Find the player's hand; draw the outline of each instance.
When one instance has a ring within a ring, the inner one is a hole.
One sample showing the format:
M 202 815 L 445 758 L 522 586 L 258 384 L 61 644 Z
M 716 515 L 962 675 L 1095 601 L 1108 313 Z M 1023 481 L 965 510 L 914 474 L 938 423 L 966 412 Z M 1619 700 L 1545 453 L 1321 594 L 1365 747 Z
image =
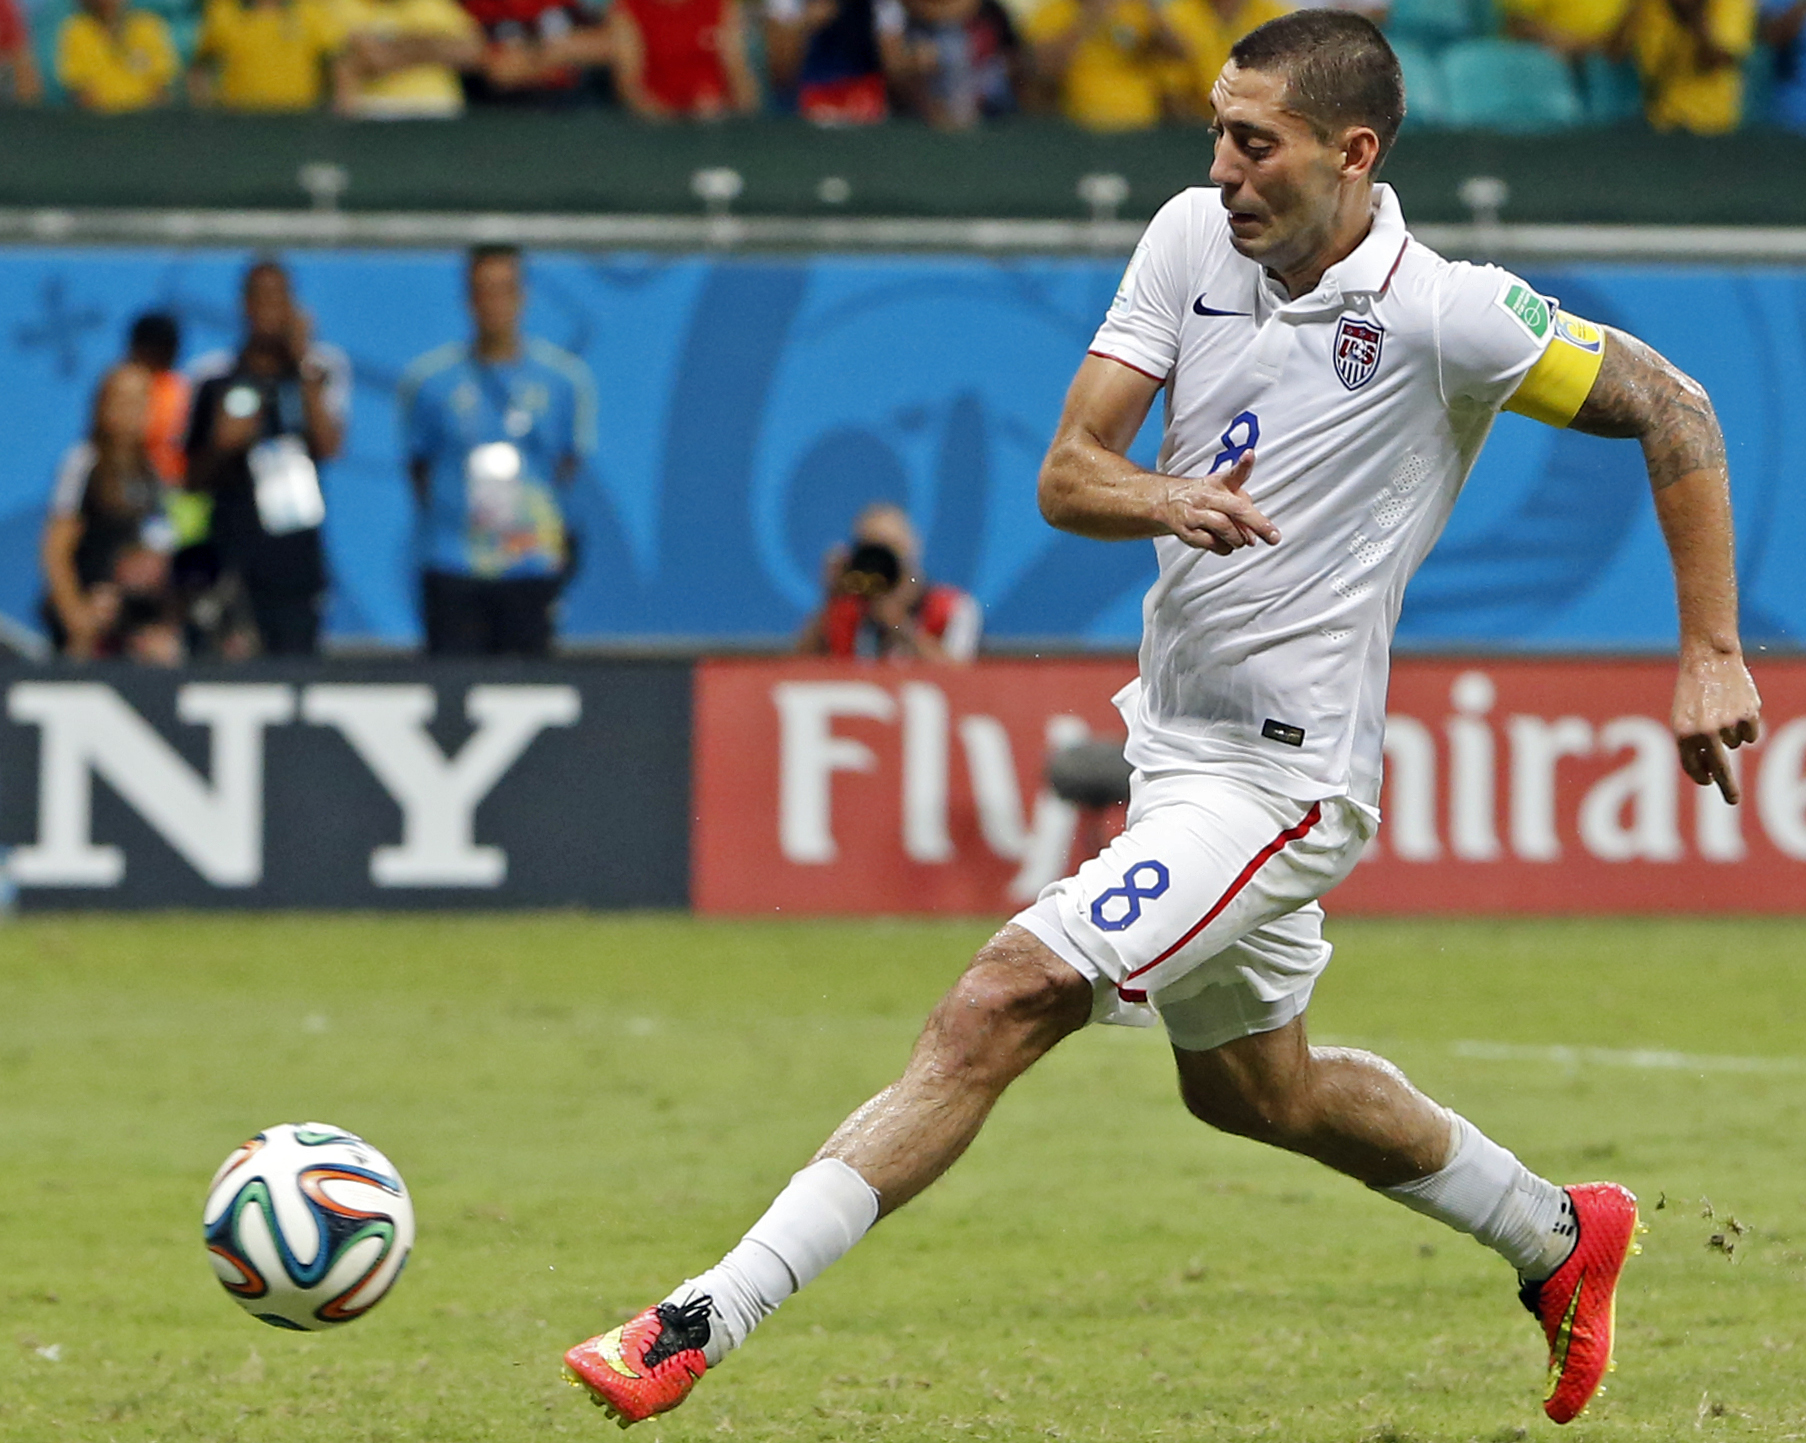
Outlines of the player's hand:
M 1200 477 L 1174 478 L 1167 495 L 1163 518 L 1171 533 L 1190 546 L 1225 556 L 1260 539 L 1273 546 L 1281 540 L 1279 531 L 1242 492 L 1256 462 L 1253 450 L 1243 453 L 1228 472 Z
M 1740 655 L 1713 651 L 1683 657 L 1672 713 L 1672 725 L 1683 770 L 1692 781 L 1701 786 L 1716 784 L 1727 803 L 1736 804 L 1740 799 L 1740 787 L 1730 768 L 1727 750 L 1758 740 L 1760 733 L 1760 697 Z

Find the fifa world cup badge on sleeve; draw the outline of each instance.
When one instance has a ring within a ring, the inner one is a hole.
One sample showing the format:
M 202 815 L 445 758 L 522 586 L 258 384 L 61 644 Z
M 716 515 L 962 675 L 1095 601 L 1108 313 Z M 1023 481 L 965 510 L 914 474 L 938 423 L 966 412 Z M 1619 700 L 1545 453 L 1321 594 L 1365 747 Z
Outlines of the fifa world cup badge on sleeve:
M 1520 281 L 1508 280 L 1501 291 L 1497 303 L 1505 311 L 1535 340 L 1540 342 L 1548 337 L 1551 321 L 1552 306 L 1546 299 Z
M 1137 247 L 1125 269 L 1110 308 L 1111 312 L 1121 312 L 1128 308 L 1132 300 L 1137 279 L 1147 257 L 1147 248 L 1145 242 Z

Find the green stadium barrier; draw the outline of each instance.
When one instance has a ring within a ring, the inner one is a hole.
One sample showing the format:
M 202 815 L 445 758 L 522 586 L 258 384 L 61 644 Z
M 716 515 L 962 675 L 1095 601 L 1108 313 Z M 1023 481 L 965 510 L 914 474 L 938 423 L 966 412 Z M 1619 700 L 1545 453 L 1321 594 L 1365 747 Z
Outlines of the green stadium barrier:
M 49 110 L 9 112 L 0 162 L 0 207 L 298 208 L 310 204 L 300 179 L 302 167 L 320 162 L 343 167 L 349 182 L 340 203 L 352 210 L 698 213 L 691 180 L 698 170 L 728 166 L 744 178 L 735 213 L 788 216 L 981 216 L 1078 219 L 1090 213 L 1078 190 L 1082 177 L 1107 172 L 1128 180 L 1123 218 L 1145 218 L 1178 189 L 1205 181 L 1209 141 L 1202 128 L 1176 128 L 1132 135 L 1094 136 L 1053 121 L 1023 119 L 974 133 L 942 134 L 902 121 L 874 129 L 825 131 L 778 117 L 705 127 L 645 126 L 606 111 L 558 115 L 472 114 L 457 122 L 356 123 L 323 116 L 261 119 L 175 111 L 114 118 Z M 1469 221 L 1461 184 L 1475 175 L 1497 176 L 1511 188 L 1502 218 L 1517 223 L 1806 226 L 1806 138 L 1771 131 L 1716 138 L 1657 135 L 1633 125 L 1532 137 L 1415 131 L 1401 141 L 1385 172 L 1406 198 L 1413 224 Z

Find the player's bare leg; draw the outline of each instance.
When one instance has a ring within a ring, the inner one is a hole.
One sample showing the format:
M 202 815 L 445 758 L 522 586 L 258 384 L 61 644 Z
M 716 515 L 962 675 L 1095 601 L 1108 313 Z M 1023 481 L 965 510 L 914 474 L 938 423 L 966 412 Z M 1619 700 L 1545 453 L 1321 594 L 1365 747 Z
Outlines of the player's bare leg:
M 943 1174 L 966 1150 L 1004 1090 L 1061 1039 L 1087 1024 L 1092 1004 L 1092 986 L 1029 932 L 1010 924 L 980 950 L 964 974 L 931 1013 L 902 1077 L 851 1114 L 817 1153 L 815 1160 L 835 1159 L 856 1170 L 879 1197 L 879 1217 L 897 1210 Z
M 1372 1053 L 1346 1048 L 1310 1047 L 1302 1016 L 1276 1030 L 1245 1037 L 1203 1054 L 1175 1049 L 1181 1095 L 1193 1115 L 1219 1129 L 1306 1155 L 1375 1188 L 1384 1188 L 1424 1178 L 1442 1168 L 1449 1158 L 1454 1127 L 1449 1113 L 1415 1088 L 1395 1066 Z
M 988 942 L 930 1015 L 901 1078 L 852 1113 L 726 1258 L 620 1328 L 577 1345 L 566 1354 L 567 1374 L 624 1426 L 676 1407 L 706 1370 L 742 1342 L 760 1320 L 852 1247 L 877 1220 L 915 1197 L 960 1158 L 1007 1087 L 1060 1040 L 1088 1023 L 1093 999 L 1091 984 L 1031 934 L 1011 924 Z
M 1243 1038 L 1206 1053 L 1175 1049 L 1182 1096 L 1192 1114 L 1216 1127 L 1300 1153 L 1356 1178 L 1404 1205 L 1475 1237 L 1511 1262 L 1520 1273 L 1522 1301 L 1543 1326 L 1551 1350 L 1545 1411 L 1557 1422 L 1568 1422 L 1587 1405 L 1610 1364 L 1616 1282 L 1638 1225 L 1634 1196 L 1613 1183 L 1590 1184 L 1564 1189 L 1537 1176 L 1467 1121 L 1432 1102 L 1385 1059 L 1354 1049 L 1309 1047 L 1302 1016 L 1274 1031 Z

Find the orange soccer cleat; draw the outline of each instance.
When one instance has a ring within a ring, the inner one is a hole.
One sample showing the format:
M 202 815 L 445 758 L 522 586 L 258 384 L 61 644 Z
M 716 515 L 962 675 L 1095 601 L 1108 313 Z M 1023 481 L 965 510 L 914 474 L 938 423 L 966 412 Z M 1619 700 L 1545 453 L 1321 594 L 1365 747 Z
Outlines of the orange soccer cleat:
M 1579 1416 L 1597 1391 L 1612 1362 L 1616 1286 L 1625 1261 L 1636 1248 L 1634 1238 L 1640 1227 L 1635 1196 L 1615 1183 L 1591 1183 L 1567 1188 L 1578 1230 L 1577 1242 L 1567 1261 L 1549 1279 L 1523 1285 L 1519 1298 L 1543 1326 L 1550 1348 L 1548 1386 L 1543 1409 L 1559 1425 Z
M 679 1406 L 708 1367 L 703 1350 L 710 1337 L 709 1311 L 711 1299 L 703 1294 L 680 1306 L 664 1303 L 645 1310 L 620 1327 L 572 1347 L 564 1357 L 566 1379 L 583 1389 L 622 1429 Z

